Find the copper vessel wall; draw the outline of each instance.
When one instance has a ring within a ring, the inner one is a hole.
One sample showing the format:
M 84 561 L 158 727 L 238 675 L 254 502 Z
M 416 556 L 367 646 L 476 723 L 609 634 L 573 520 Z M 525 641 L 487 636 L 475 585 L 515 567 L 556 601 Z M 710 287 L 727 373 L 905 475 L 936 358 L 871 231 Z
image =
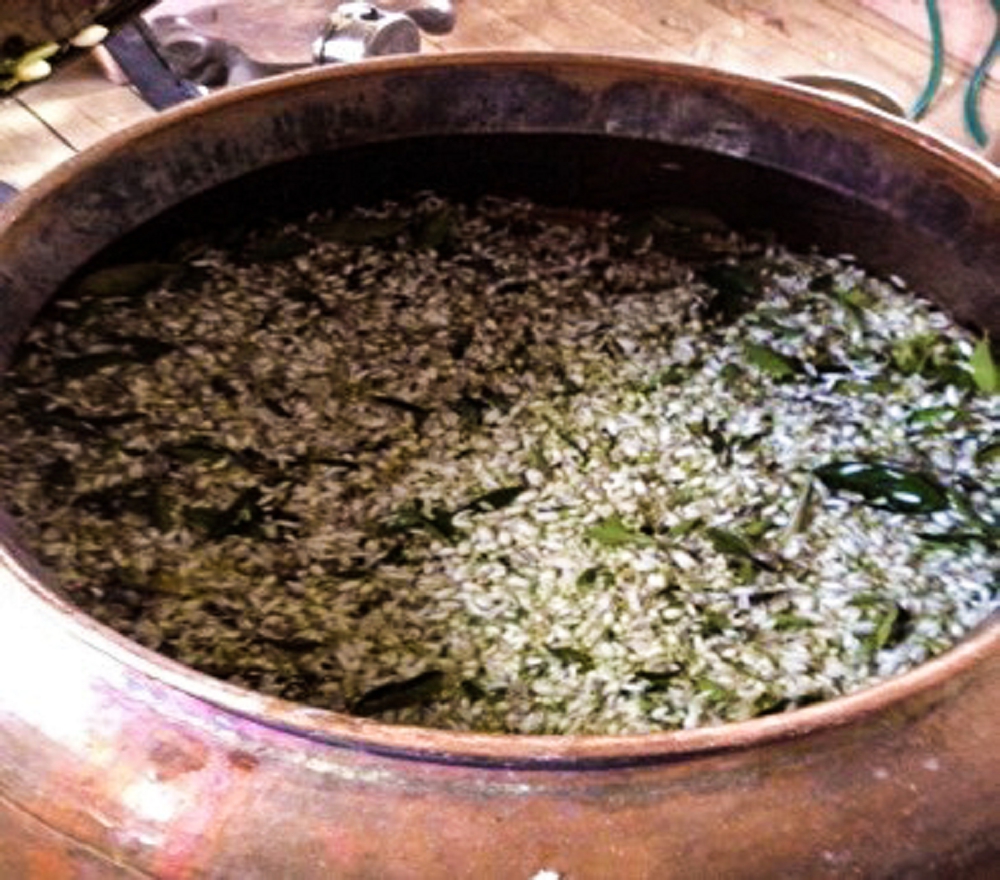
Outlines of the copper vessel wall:
M 56 597 L 4 518 L 0 567 L 0 878 L 528 877 L 547 870 L 563 878 L 989 876 L 1000 857 L 1000 622 L 995 617 L 942 658 L 862 693 L 784 715 L 702 730 L 627 737 L 499 737 L 386 726 L 274 700 L 221 684 L 140 648 L 101 627 Z M 129 247 L 211 215 L 300 208 L 309 200 L 342 201 L 414 187 L 505 190 L 573 203 L 624 204 L 670 200 L 702 204 L 738 223 L 769 226 L 791 239 L 854 252 L 877 270 L 898 272 L 929 291 L 960 320 L 1000 336 L 1000 177 L 988 165 L 907 125 L 797 88 L 690 67 L 603 57 L 509 54 L 396 59 L 291 75 L 196 102 L 132 129 L 62 167 L 0 212 L 0 365 L 6 360 L 46 299 L 93 256 L 153 220 Z

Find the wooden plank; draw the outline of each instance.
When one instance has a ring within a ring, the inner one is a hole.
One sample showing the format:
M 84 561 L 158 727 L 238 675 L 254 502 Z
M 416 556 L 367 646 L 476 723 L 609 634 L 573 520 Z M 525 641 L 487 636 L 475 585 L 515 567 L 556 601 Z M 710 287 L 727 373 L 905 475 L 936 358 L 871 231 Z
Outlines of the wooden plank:
M 156 113 L 130 88 L 111 84 L 92 60 L 84 58 L 72 66 L 61 69 L 50 79 L 22 92 L 19 99 L 46 123 L 55 129 L 77 150 L 84 149 L 107 136 Z
M 0 179 L 12 185 L 22 189 L 34 182 L 44 173 L 72 156 L 75 152 L 14 98 L 0 99 Z

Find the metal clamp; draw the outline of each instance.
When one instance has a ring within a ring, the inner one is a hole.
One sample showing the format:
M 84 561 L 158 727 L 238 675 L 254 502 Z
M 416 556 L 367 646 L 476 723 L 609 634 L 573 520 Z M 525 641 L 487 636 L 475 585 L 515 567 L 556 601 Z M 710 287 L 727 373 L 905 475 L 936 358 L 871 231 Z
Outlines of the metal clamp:
M 421 47 L 421 31 L 434 34 L 446 33 L 454 27 L 455 17 L 452 0 L 386 0 L 385 7 L 367 2 L 345 2 L 336 7 L 311 47 L 313 64 L 346 63 L 383 55 L 418 53 Z M 238 45 L 222 38 L 206 36 L 186 18 L 179 16 L 164 16 L 153 20 L 150 27 L 159 52 L 175 75 L 204 89 L 243 84 L 264 77 L 310 66 L 299 63 L 272 63 L 256 60 Z

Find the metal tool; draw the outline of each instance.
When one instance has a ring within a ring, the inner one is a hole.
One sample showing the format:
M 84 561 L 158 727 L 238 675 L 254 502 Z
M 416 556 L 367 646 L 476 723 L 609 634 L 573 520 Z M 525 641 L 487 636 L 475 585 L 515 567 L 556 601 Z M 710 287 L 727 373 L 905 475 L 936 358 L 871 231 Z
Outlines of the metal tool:
M 446 33 L 454 27 L 455 17 L 451 0 L 398 0 L 386 4 L 389 8 L 367 2 L 348 2 L 337 5 L 311 47 L 312 64 L 345 63 L 372 57 L 397 54 L 418 53 L 421 47 L 421 31 L 437 34 Z M 160 53 L 174 74 L 205 89 L 242 84 L 261 78 L 309 66 L 310 64 L 264 62 L 251 57 L 243 48 L 228 40 L 205 35 L 187 18 L 180 16 L 163 16 L 152 20 L 150 28 Z

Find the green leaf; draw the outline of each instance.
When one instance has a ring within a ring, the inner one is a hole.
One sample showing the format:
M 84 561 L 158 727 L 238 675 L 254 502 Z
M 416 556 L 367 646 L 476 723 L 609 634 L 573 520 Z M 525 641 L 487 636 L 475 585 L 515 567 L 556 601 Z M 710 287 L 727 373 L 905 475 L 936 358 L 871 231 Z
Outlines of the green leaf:
M 899 513 L 914 514 L 927 514 L 946 509 L 950 506 L 948 491 L 935 478 L 922 472 L 909 470 L 891 464 L 857 461 L 830 462 L 813 470 L 815 474 L 832 492 L 846 491 L 859 495 L 865 504 Z
M 434 701 L 441 696 L 445 685 L 445 676 L 440 670 L 429 670 L 405 680 L 384 684 L 366 692 L 351 705 L 350 710 L 354 715 L 371 716 L 390 711 L 426 704 Z
M 431 249 L 438 249 L 447 243 L 451 236 L 454 226 L 454 218 L 450 209 L 442 208 L 422 218 L 414 230 L 413 235 L 415 244 L 418 248 Z
M 157 262 L 135 262 L 99 269 L 83 277 L 76 286 L 76 293 L 82 296 L 117 297 L 129 297 L 141 295 L 160 284 L 178 267 L 173 264 Z
M 977 466 L 984 466 L 1000 462 L 1000 436 L 987 442 L 978 448 L 974 456 L 974 461 Z
M 970 360 L 970 365 L 976 387 L 984 394 L 995 394 L 1000 392 L 1000 370 L 993 358 L 989 337 L 985 337 L 976 344 Z
M 628 546 L 651 546 L 656 543 L 651 537 L 624 524 L 617 514 L 606 518 L 588 529 L 585 536 L 604 547 L 613 548 Z
M 723 555 L 750 563 L 753 567 L 769 571 L 777 571 L 777 566 L 757 553 L 747 539 L 733 531 L 715 527 L 709 527 L 704 531 L 716 551 Z
M 527 488 L 522 485 L 516 485 L 497 489 L 487 492 L 468 502 L 459 509 L 477 512 L 488 512 L 502 509 L 512 504 Z
M 759 272 L 752 271 L 749 267 L 732 265 L 728 263 L 716 263 L 705 268 L 699 274 L 700 279 L 714 290 L 715 294 L 704 311 L 706 319 L 727 324 L 732 323 L 752 307 L 760 296 L 760 279 Z
M 243 255 L 247 260 L 257 263 L 275 262 L 290 259 L 309 252 L 312 246 L 310 241 L 296 232 L 280 229 L 260 232 L 243 247 Z
M 347 245 L 366 245 L 394 238 L 406 229 L 409 223 L 405 216 L 374 217 L 349 214 L 331 222 L 314 224 L 312 231 L 318 236 Z
M 204 533 L 209 540 L 218 540 L 233 535 L 252 535 L 268 516 L 260 504 L 261 490 L 253 486 L 241 492 L 231 504 L 224 508 L 216 508 L 205 506 L 193 506 L 184 511 L 185 522 L 190 526 Z
M 893 604 L 880 615 L 873 633 L 866 639 L 866 643 L 871 650 L 876 651 L 894 647 L 902 642 L 907 634 L 912 616 L 906 609 L 897 604 Z
M 571 665 L 580 667 L 584 672 L 592 670 L 595 666 L 594 660 L 589 653 L 569 646 L 546 646 L 548 651 L 565 665 Z
M 205 463 L 214 463 L 230 457 L 233 453 L 227 447 L 216 444 L 206 437 L 199 435 L 186 442 L 177 444 L 167 444 L 160 447 L 159 452 L 167 457 L 186 464 Z
M 704 521 L 702 517 L 694 517 L 685 519 L 669 528 L 667 533 L 670 538 L 682 538 L 702 527 L 704 525 Z
M 906 375 L 921 374 L 931 357 L 938 343 L 938 336 L 931 334 L 919 334 L 910 338 L 899 340 L 893 344 L 890 353 L 891 360 L 896 369 Z
M 744 346 L 744 353 L 749 364 L 779 380 L 795 377 L 803 372 L 802 363 L 797 359 L 782 354 L 767 346 L 747 341 Z
M 677 678 L 680 672 L 679 668 L 664 670 L 639 670 L 636 674 L 637 678 L 647 683 L 646 691 L 650 692 L 661 691 L 667 689 L 672 681 Z
M 798 500 L 789 522 L 784 531 L 783 537 L 788 538 L 796 534 L 802 534 L 808 530 L 814 518 L 817 496 L 813 480 L 810 476 Z

